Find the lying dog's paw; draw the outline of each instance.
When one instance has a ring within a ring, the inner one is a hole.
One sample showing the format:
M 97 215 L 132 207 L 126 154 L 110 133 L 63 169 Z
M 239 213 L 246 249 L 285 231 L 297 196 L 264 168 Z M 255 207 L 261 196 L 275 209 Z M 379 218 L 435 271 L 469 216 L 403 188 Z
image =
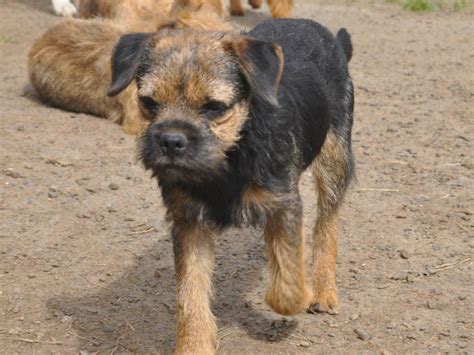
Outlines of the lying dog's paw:
M 75 6 L 68 0 L 52 0 L 52 4 L 55 14 L 62 16 L 64 16 L 71 17 L 77 13 L 77 10 Z
M 337 294 L 337 290 L 328 289 L 330 290 L 324 290 L 317 292 L 313 298 L 311 305 L 307 308 L 307 312 L 312 314 L 319 313 L 338 314 L 339 310 L 339 303 Z

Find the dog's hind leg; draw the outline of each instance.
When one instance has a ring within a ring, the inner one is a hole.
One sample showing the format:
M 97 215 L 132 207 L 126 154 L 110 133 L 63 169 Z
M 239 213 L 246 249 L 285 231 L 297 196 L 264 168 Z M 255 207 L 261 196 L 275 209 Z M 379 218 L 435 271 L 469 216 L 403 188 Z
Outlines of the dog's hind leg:
M 255 9 L 260 8 L 263 2 L 263 0 L 250 0 L 248 1 L 251 6 Z
M 271 282 L 266 294 L 265 300 L 270 307 L 278 313 L 288 315 L 303 311 L 309 305 L 311 293 L 307 287 L 305 277 L 305 259 L 301 201 L 299 196 L 296 192 L 295 197 L 285 203 L 285 208 L 277 211 L 268 218 L 264 233 L 267 250 L 269 257 L 269 265 Z
M 175 223 L 173 227 L 173 243 L 177 284 L 177 337 L 176 354 L 214 354 L 215 350 L 217 329 L 215 319 L 211 311 L 212 285 L 212 277 L 214 260 L 213 241 L 213 236 L 210 230 L 193 223 Z
M 243 16 L 244 14 L 244 10 L 241 3 L 241 0 L 230 0 L 230 14 L 233 16 Z
M 293 0 L 267 0 L 270 11 L 273 18 L 286 18 L 291 16 L 292 7 L 293 3 Z
M 318 209 L 316 222 L 313 232 L 313 298 L 308 312 L 320 312 L 337 313 L 339 306 L 336 283 L 336 267 L 337 247 L 339 230 L 338 223 L 338 210 L 352 175 L 352 156 L 348 142 L 330 130 L 320 153 L 313 164 L 313 172 L 318 196 L 317 205 Z

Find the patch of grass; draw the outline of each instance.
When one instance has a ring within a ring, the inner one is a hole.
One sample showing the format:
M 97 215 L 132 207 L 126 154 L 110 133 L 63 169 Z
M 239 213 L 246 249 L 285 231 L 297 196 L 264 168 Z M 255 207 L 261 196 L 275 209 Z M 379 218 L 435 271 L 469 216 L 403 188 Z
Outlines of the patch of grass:
M 396 4 L 400 3 L 400 0 L 384 0 L 388 3 L 391 3 Z
M 465 9 L 469 6 L 473 4 L 468 0 L 456 0 L 454 3 L 453 7 L 454 11 L 461 11 Z
M 19 42 L 19 40 L 18 39 L 8 35 L 0 34 L 0 44 L 18 44 Z
M 404 10 L 413 11 L 432 11 L 433 9 L 433 5 L 427 0 L 405 0 L 405 1 L 403 6 Z

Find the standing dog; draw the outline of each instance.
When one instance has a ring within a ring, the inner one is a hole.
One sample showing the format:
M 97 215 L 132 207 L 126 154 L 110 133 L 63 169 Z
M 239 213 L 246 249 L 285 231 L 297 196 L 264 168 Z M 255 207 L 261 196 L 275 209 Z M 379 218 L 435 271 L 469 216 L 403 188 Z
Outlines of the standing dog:
M 265 300 L 278 313 L 288 315 L 307 310 L 337 312 L 336 263 L 338 231 L 338 210 L 353 173 L 353 160 L 351 148 L 351 130 L 353 119 L 353 88 L 347 65 L 353 51 L 349 34 L 342 28 L 335 39 L 325 27 L 309 20 L 271 20 L 256 27 L 246 35 L 184 30 L 163 30 L 154 34 L 145 33 L 129 34 L 122 37 L 115 48 L 112 63 L 112 82 L 108 92 L 110 96 L 118 95 L 134 81 L 141 112 L 150 123 L 141 141 L 141 157 L 145 167 L 157 178 L 172 227 L 172 234 L 177 280 L 177 354 L 209 354 L 216 350 L 216 323 L 211 310 L 213 261 L 213 240 L 216 234 L 229 226 L 262 225 L 268 254 L 271 281 Z M 302 203 L 298 189 L 299 176 L 310 166 L 313 172 L 318 196 L 318 215 L 313 233 L 313 268 L 311 287 L 305 281 L 305 262 Z
M 52 27 L 35 42 L 29 54 L 28 65 L 30 82 L 38 95 L 42 100 L 56 107 L 71 111 L 87 113 L 106 118 L 122 125 L 123 131 L 129 134 L 139 134 L 147 124 L 140 111 L 137 100 L 135 85 L 131 85 L 118 96 L 111 98 L 106 95 L 111 78 L 111 58 L 113 49 L 122 34 L 132 31 L 155 31 L 162 27 L 186 28 L 228 31 L 230 26 L 220 18 L 218 14 L 205 8 L 190 8 L 174 4 L 172 14 L 157 11 L 149 13 L 147 17 L 142 18 L 132 11 L 128 17 L 125 12 L 119 12 L 121 21 L 96 19 L 90 20 L 68 19 Z M 210 0 L 184 0 L 188 2 L 204 2 Z M 183 0 L 176 0 L 176 3 L 183 3 Z M 162 2 L 167 0 L 159 0 L 154 3 Z

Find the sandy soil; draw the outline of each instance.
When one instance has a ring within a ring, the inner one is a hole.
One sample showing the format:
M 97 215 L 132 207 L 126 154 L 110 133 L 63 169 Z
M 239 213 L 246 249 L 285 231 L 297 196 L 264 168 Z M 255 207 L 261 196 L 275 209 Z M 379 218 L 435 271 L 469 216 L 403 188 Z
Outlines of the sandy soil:
M 295 14 L 318 20 L 335 31 L 344 25 L 353 35 L 355 53 L 350 66 L 356 88 L 356 119 L 354 135 L 358 180 L 349 193 L 342 214 L 338 279 L 342 308 L 338 316 L 305 314 L 284 318 L 271 312 L 263 301 L 266 277 L 263 243 L 260 230 L 229 230 L 218 239 L 214 310 L 219 319 L 220 354 L 409 353 L 474 353 L 473 317 L 474 177 L 473 146 L 474 30 L 472 13 L 406 13 L 398 6 L 376 1 L 369 4 L 333 5 L 307 0 L 298 0 Z M 171 353 L 174 342 L 174 281 L 171 244 L 158 189 L 135 158 L 135 139 L 122 133 L 118 126 L 92 116 L 71 113 L 48 107 L 25 94 L 27 53 L 34 39 L 59 19 L 51 14 L 48 0 L 0 0 L 0 279 L 0 353 L 59 353 L 63 354 L 114 353 Z M 306 230 L 309 234 L 314 215 L 315 197 L 308 175 L 300 182 L 305 202 Z M 249 26 L 266 17 L 266 12 L 253 12 L 236 23 Z

